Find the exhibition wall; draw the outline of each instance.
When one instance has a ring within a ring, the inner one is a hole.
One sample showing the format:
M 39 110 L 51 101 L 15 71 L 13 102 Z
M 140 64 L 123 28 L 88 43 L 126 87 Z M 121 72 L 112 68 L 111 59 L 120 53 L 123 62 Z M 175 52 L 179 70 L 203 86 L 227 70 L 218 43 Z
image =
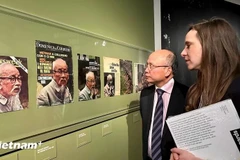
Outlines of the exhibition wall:
M 2 81 L 10 82 L 17 85 L 11 91 L 15 97 L 10 106 L 12 108 L 8 110 L 3 110 L 0 116 L 1 125 L 0 140 L 3 142 L 46 142 L 52 139 L 66 135 L 101 123 L 139 110 L 139 94 L 136 90 L 137 84 L 138 70 L 144 70 L 140 66 L 135 70 L 136 66 L 140 65 L 144 65 L 149 54 L 153 49 L 153 2 L 145 0 L 137 1 L 114 1 L 108 0 L 100 1 L 96 0 L 86 1 L 36 1 L 24 0 L 24 3 L 19 1 L 10 1 L 0 0 L 0 17 L 2 24 L 0 27 L 1 34 L 0 39 L 0 49 L 1 47 L 0 60 L 1 64 L 6 63 L 10 63 L 19 71 L 14 75 L 2 77 Z M 82 101 L 80 95 L 85 83 L 88 82 L 86 75 L 89 71 L 93 72 L 95 76 L 95 80 L 91 80 L 90 83 L 95 84 L 94 89 L 97 89 L 96 94 L 91 99 Z M 58 101 L 48 100 L 46 103 L 45 99 L 51 99 L 49 86 L 53 81 L 58 79 L 62 86 L 54 88 L 60 93 L 63 89 L 63 98 Z M 115 91 L 112 97 L 104 94 L 108 75 L 113 75 Z M 54 70 L 58 61 L 65 65 L 65 69 Z M 14 150 L 0 150 L 0 155 L 5 155 L 16 151 Z M 85 56 L 88 60 L 80 59 Z M 64 77 L 59 80 L 60 75 Z M 47 85 L 48 89 L 44 89 Z M 122 121 L 123 124 L 127 123 Z

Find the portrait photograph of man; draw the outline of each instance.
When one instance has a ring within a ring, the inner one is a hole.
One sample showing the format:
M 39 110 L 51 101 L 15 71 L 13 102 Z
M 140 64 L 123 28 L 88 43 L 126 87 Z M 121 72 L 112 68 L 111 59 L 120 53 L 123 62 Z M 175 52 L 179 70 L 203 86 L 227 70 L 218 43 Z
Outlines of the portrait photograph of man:
M 111 97 L 121 95 L 121 86 L 122 88 L 121 81 L 125 80 L 121 77 L 121 73 L 120 62 L 121 60 L 117 58 L 107 57 L 103 57 L 103 61 L 104 75 L 104 96 L 107 97 Z
M 104 73 L 104 85 L 105 83 L 104 90 L 104 96 L 107 97 L 113 97 L 115 94 L 115 87 L 114 74 L 112 73 Z
M 0 56 L 0 113 L 15 111 L 22 110 L 28 108 L 28 77 L 27 62 L 27 58 L 23 58 L 11 56 Z
M 93 56 L 84 54 L 78 54 L 79 59 L 78 60 L 78 77 L 79 97 L 79 101 L 85 101 L 97 99 L 101 97 L 100 92 L 101 94 L 100 77 L 100 57 Z
M 72 65 L 72 61 L 71 48 L 67 46 L 56 44 L 38 41 L 36 42 L 37 58 L 37 71 L 38 75 L 37 90 L 37 105 L 40 107 L 46 107 L 62 105 L 68 104 L 73 102 L 73 86 Z

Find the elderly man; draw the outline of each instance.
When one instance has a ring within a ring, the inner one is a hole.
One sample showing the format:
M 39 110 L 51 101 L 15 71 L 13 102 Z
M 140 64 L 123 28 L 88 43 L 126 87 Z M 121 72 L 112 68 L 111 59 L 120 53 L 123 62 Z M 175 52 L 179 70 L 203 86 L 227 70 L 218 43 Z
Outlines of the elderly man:
M 79 101 L 85 101 L 89 100 L 94 99 L 96 98 L 97 90 L 95 88 L 96 80 L 95 82 L 95 77 L 94 73 L 90 71 L 90 73 L 89 71 L 86 75 L 86 84 L 84 88 L 79 92 Z
M 175 146 L 175 144 L 168 127 L 165 122 L 168 117 L 183 113 L 185 110 L 185 99 L 188 87 L 184 85 L 177 82 L 174 78 L 177 68 L 177 59 L 176 55 L 172 52 L 164 49 L 156 51 L 150 54 L 146 65 L 145 74 L 147 82 L 153 84 L 152 86 L 146 87 L 141 91 L 140 102 L 140 111 L 142 118 L 142 147 L 143 160 L 170 160 L 171 149 Z
M 19 99 L 19 94 L 21 90 L 22 82 L 22 80 L 19 72 L 17 68 L 13 65 L 9 63 L 2 63 L 0 66 L 0 113 L 5 112 L 14 111 L 23 109 L 23 108 Z
M 68 67 L 66 63 L 63 59 L 59 58 L 53 62 L 53 77 L 52 81 L 41 90 L 37 98 L 38 106 L 48 106 L 61 105 L 67 103 L 71 103 L 72 101 L 72 97 L 70 93 L 69 89 L 67 86 L 68 80 L 69 78 Z
M 104 88 L 104 95 L 107 97 L 111 97 L 115 95 L 115 90 L 113 82 L 113 78 L 111 74 L 108 74 L 107 78 L 107 82 Z

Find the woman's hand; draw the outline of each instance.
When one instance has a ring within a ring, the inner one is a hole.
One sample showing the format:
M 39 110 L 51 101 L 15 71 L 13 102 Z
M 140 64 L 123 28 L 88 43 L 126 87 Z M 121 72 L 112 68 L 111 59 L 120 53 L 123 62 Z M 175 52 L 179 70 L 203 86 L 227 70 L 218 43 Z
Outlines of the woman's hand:
M 196 157 L 191 153 L 185 150 L 183 150 L 178 148 L 175 148 L 171 149 L 172 154 L 171 155 L 170 160 L 201 160 L 201 159 Z
M 171 153 L 170 160 L 179 160 L 179 157 L 177 153 Z

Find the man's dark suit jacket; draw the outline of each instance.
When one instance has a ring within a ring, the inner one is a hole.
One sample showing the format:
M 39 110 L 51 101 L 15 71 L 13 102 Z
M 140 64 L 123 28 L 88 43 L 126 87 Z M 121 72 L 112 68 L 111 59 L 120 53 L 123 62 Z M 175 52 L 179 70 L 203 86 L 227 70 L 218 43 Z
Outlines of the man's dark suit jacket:
M 146 88 L 141 91 L 140 102 L 140 111 L 142 118 L 142 134 L 143 151 L 142 149 L 143 155 L 143 160 L 151 160 L 148 156 L 148 139 L 150 127 L 151 123 L 153 106 L 155 90 L 155 85 Z M 168 116 L 173 116 L 185 112 L 185 99 L 188 88 L 188 87 L 181 84 L 175 81 L 172 92 L 171 94 L 168 108 L 166 118 L 166 120 Z M 167 124 L 165 122 L 164 126 L 161 145 L 162 156 L 162 160 L 169 160 L 171 152 L 169 150 L 176 146 L 175 145 L 174 141 L 168 128 Z

